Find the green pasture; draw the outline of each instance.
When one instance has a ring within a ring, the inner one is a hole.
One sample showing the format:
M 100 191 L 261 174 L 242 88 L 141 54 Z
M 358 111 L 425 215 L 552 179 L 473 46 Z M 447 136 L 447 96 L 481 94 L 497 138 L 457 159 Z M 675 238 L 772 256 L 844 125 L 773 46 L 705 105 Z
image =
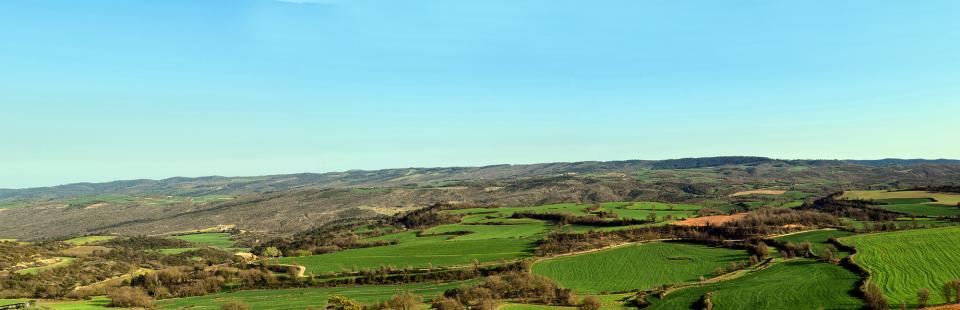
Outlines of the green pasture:
M 168 237 L 171 238 L 187 241 L 195 244 L 227 249 L 233 247 L 234 243 L 230 238 L 230 233 L 197 233 L 195 234 L 176 235 Z
M 902 301 L 915 306 L 917 291 L 923 287 L 931 291 L 930 304 L 938 304 L 946 302 L 940 289 L 945 282 L 960 278 L 960 227 L 944 227 L 942 228 L 922 229 L 859 235 L 842 238 L 842 242 L 856 247 L 857 251 L 855 262 L 871 272 L 871 281 L 879 286 L 893 305 L 899 305 Z
M 533 266 L 533 273 L 555 279 L 561 286 L 588 293 L 613 292 L 652 288 L 660 285 L 687 282 L 696 282 L 700 276 L 709 277 L 717 267 L 726 267 L 732 262 L 744 262 L 749 258 L 744 251 L 710 247 L 702 245 L 670 242 L 654 242 L 642 244 L 630 245 L 584 254 L 554 258 L 541 261 Z
M 818 255 L 822 255 L 824 250 L 827 248 L 829 238 L 839 238 L 853 235 L 853 232 L 842 231 L 834 229 L 823 229 L 793 234 L 775 238 L 777 241 L 788 242 L 799 244 L 805 241 L 810 242 L 812 251 Z M 835 254 L 839 257 L 844 257 L 849 253 L 839 251 Z
M 855 273 L 836 265 L 823 263 L 807 259 L 796 259 L 773 265 L 765 269 L 750 272 L 738 278 L 679 289 L 668 294 L 664 299 L 649 298 L 653 305 L 644 309 L 692 309 L 707 292 L 712 292 L 711 301 L 716 309 L 862 309 L 865 302 L 849 294 L 854 290 L 859 279 Z
M 394 295 L 406 291 L 419 295 L 428 300 L 447 290 L 461 286 L 473 286 L 476 281 L 467 281 L 463 282 L 439 283 L 421 283 L 401 285 L 379 285 L 324 288 L 306 288 L 267 290 L 253 290 L 214 294 L 205 296 L 191 297 L 163 300 L 156 302 L 160 309 L 181 309 L 210 310 L 219 309 L 222 304 L 231 301 L 238 301 L 246 303 L 254 309 L 304 309 L 308 308 L 325 309 L 327 300 L 330 295 L 341 295 L 363 303 L 372 303 L 388 299 Z
M 509 260 L 531 256 L 535 248 L 537 238 L 507 238 L 462 240 L 446 235 L 417 237 L 417 233 L 412 231 L 366 239 L 370 241 L 383 240 L 398 240 L 400 244 L 385 246 L 346 250 L 332 253 L 300 257 L 285 257 L 278 260 L 282 263 L 304 265 L 309 273 L 317 273 L 372 269 L 388 266 L 399 268 L 411 267 L 422 268 L 433 266 L 446 266 L 467 265 L 475 262 L 493 262 L 501 260 Z M 488 236 L 494 233 L 488 232 Z

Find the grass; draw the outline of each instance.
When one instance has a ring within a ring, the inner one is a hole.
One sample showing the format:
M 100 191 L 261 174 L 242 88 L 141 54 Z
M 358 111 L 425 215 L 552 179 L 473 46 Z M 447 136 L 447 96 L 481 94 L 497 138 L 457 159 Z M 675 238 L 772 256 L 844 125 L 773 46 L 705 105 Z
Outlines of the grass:
M 85 236 L 83 237 L 79 237 L 66 240 L 63 242 L 77 246 L 86 245 L 109 240 L 116 238 L 116 236 Z
M 79 310 L 102 309 L 118 309 L 116 308 L 109 308 L 105 306 L 109 303 L 109 299 L 103 296 L 95 296 L 90 300 L 68 301 L 55 301 L 41 300 L 39 303 L 42 309 L 65 310 Z
M 56 268 L 60 267 L 65 266 L 73 262 L 76 259 L 72 257 L 58 257 L 59 261 L 55 263 L 37 267 L 33 267 L 20 270 L 17 271 L 18 274 L 36 274 L 42 271 Z
M 944 282 L 960 278 L 960 227 L 945 227 L 943 228 L 923 229 L 861 235 L 842 238 L 842 242 L 855 246 L 858 253 L 855 257 L 856 262 L 871 272 L 871 281 L 879 286 L 892 304 L 897 305 L 902 301 L 915 305 L 917 292 L 921 287 L 931 290 L 930 304 L 946 303 L 940 288 Z
M 19 298 L 17 299 L 0 299 L 0 306 L 5 305 L 15 304 L 17 303 L 26 302 L 30 300 L 31 299 Z
M 456 224 L 436 226 L 425 231 L 424 234 L 440 234 L 458 231 L 470 231 L 470 234 L 454 237 L 453 240 L 463 241 L 466 240 L 476 240 L 506 238 L 522 238 L 537 235 L 546 231 L 551 227 L 545 221 L 529 220 L 521 222 L 510 222 L 510 224 L 498 225 L 476 225 Z
M 195 244 L 221 248 L 226 249 L 233 247 L 234 243 L 230 238 L 230 233 L 197 233 L 195 234 L 176 235 L 169 238 L 187 241 Z
M 363 303 L 371 303 L 388 299 L 395 294 L 406 291 L 422 296 L 425 300 L 434 297 L 446 290 L 464 285 L 473 285 L 473 281 L 464 282 L 438 283 L 423 283 L 400 285 L 379 285 L 348 287 L 320 288 L 306 288 L 271 290 L 254 290 L 215 294 L 211 295 L 163 300 L 156 302 L 161 309 L 219 309 L 223 303 L 236 300 L 249 304 L 253 309 L 303 309 L 311 307 L 322 309 L 326 307 L 327 298 L 331 295 L 341 295 Z
M 807 259 L 797 259 L 776 264 L 765 269 L 748 273 L 738 278 L 678 290 L 670 293 L 663 299 L 651 298 L 652 305 L 645 309 L 691 309 L 708 292 L 712 292 L 712 301 L 715 309 L 816 309 L 820 307 L 824 309 L 860 309 L 865 305 L 861 300 L 852 296 L 847 293 L 854 289 L 859 278 L 856 274 L 839 266 L 814 261 Z
M 553 306 L 544 305 L 531 304 L 507 303 L 499 307 L 497 310 L 550 310 L 571 309 L 569 310 L 578 309 L 575 307 Z
M 823 251 L 827 248 L 829 238 L 839 238 L 853 235 L 852 232 L 843 231 L 832 229 L 825 229 L 793 234 L 775 238 L 777 240 L 784 242 L 790 242 L 798 244 L 805 241 L 810 242 L 813 252 L 818 255 L 822 255 Z M 843 252 L 838 252 L 836 257 L 845 257 L 849 253 Z
M 876 207 L 895 212 L 918 216 L 956 216 L 960 215 L 960 194 L 948 193 L 941 193 L 921 191 L 846 191 L 841 198 L 873 201 L 881 204 Z
M 639 289 L 647 289 L 666 284 L 697 281 L 700 276 L 709 277 L 716 267 L 726 267 L 731 262 L 747 261 L 747 254 L 743 251 L 711 247 L 700 245 L 669 242 L 655 242 L 636 245 L 631 245 L 590 253 L 545 260 L 534 265 L 532 271 L 537 274 L 549 277 L 557 281 L 561 286 L 589 293 L 615 292 Z
M 415 232 L 405 232 L 368 239 L 369 241 L 397 239 L 399 244 L 387 246 L 347 250 L 333 253 L 300 257 L 287 257 L 279 259 L 280 263 L 298 264 L 306 267 L 308 273 L 336 272 L 379 268 L 384 266 L 424 268 L 430 266 L 450 266 L 471 264 L 475 260 L 481 262 L 491 262 L 531 256 L 538 238 L 504 238 L 473 240 L 459 240 L 446 235 L 417 237 Z

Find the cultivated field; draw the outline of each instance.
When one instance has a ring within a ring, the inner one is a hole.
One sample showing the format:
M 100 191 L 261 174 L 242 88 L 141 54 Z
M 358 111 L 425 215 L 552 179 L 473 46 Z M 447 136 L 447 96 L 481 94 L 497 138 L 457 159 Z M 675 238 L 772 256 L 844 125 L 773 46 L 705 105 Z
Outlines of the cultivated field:
M 475 261 L 486 262 L 515 259 L 532 255 L 537 238 L 503 238 L 472 240 L 459 240 L 448 235 L 417 237 L 415 232 L 405 232 L 378 237 L 370 241 L 395 239 L 401 242 L 395 245 L 347 250 L 333 253 L 300 257 L 286 257 L 278 260 L 282 263 L 302 265 L 306 267 L 308 273 L 336 272 L 379 268 L 384 266 L 424 268 L 434 266 L 468 265 Z
M 841 198 L 846 199 L 853 199 L 873 201 L 878 203 L 877 207 L 892 211 L 911 215 L 922 216 L 960 216 L 960 194 L 952 193 L 943 193 L 920 191 L 846 191 Z
M 438 283 L 421 283 L 401 285 L 379 285 L 348 287 L 290 289 L 272 290 L 255 290 L 216 294 L 204 296 L 183 298 L 161 301 L 157 303 L 161 309 L 220 309 L 221 304 L 231 301 L 240 301 L 248 304 L 254 309 L 304 309 L 308 308 L 325 309 L 327 298 L 331 295 L 341 295 L 365 303 L 370 303 L 388 299 L 393 295 L 406 291 L 422 296 L 426 301 L 449 289 L 471 284 L 476 281 L 466 281 L 464 282 Z
M 829 243 L 828 239 L 832 237 L 835 238 L 839 238 L 852 235 L 854 233 L 832 229 L 824 229 L 822 230 L 818 230 L 788 235 L 775 238 L 777 240 L 784 242 L 789 242 L 798 244 L 806 241 L 810 243 L 813 252 L 818 255 L 822 255 Z M 837 257 L 845 257 L 848 253 L 837 251 Z
M 901 301 L 911 304 L 916 304 L 916 294 L 919 289 L 926 288 L 931 292 L 930 304 L 938 304 L 946 302 L 940 289 L 944 283 L 951 280 L 960 279 L 960 231 L 960 227 L 946 227 L 940 228 L 912 230 L 861 235 L 842 238 L 842 242 L 856 247 L 858 253 L 854 258 L 858 264 L 871 271 L 871 281 L 879 286 L 892 304 L 899 305 Z
M 648 309 L 691 309 L 707 292 L 712 292 L 711 300 L 715 309 L 819 309 L 862 309 L 864 302 L 848 293 L 854 290 L 859 279 L 856 274 L 839 266 L 803 259 L 795 259 L 774 265 L 768 268 L 748 273 L 739 278 L 682 289 L 669 293 L 664 299 L 650 298 L 652 305 Z
M 233 247 L 234 243 L 230 238 L 230 234 L 226 233 L 200 233 L 196 234 L 176 235 L 169 238 L 184 240 L 199 245 L 203 245 L 225 249 Z
M 649 288 L 666 284 L 697 281 L 700 276 L 710 277 L 711 272 L 718 267 L 724 267 L 733 262 L 747 261 L 747 254 L 743 251 L 674 242 L 654 242 L 645 244 L 631 245 L 585 254 L 548 259 L 534 265 L 533 272 L 556 280 L 561 286 L 589 293 L 614 292 Z

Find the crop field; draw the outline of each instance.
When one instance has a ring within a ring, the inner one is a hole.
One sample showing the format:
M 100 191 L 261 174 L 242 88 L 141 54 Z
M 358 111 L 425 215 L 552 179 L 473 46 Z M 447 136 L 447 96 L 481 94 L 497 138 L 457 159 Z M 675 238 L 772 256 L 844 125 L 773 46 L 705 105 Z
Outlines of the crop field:
M 589 293 L 614 292 L 638 289 L 646 289 L 666 284 L 697 281 L 700 276 L 709 277 L 715 268 L 726 266 L 731 262 L 741 262 L 747 260 L 747 254 L 743 251 L 711 247 L 700 245 L 669 242 L 655 242 L 651 243 L 624 246 L 612 249 L 571 256 L 567 256 L 545 260 L 534 265 L 533 272 L 556 280 L 561 286 Z
M 810 242 L 812 251 L 818 255 L 822 255 L 823 251 L 827 248 L 829 238 L 839 238 L 854 235 L 850 232 L 831 229 L 824 229 L 822 230 L 818 230 L 788 235 L 775 238 L 777 240 L 784 242 L 801 243 L 805 241 Z M 838 251 L 837 257 L 845 257 L 848 253 Z
M 333 253 L 300 257 L 286 257 L 279 260 L 283 263 L 302 265 L 307 268 L 308 273 L 336 272 L 379 268 L 384 266 L 424 268 L 430 266 L 447 266 L 472 264 L 475 260 L 481 262 L 489 262 L 515 259 L 532 255 L 538 238 L 504 238 L 469 240 L 459 240 L 448 235 L 416 237 L 416 232 L 405 232 L 368 239 L 369 241 L 397 239 L 399 244 L 387 246 L 347 250 Z
M 654 202 L 609 202 L 601 204 L 601 209 L 614 213 L 621 217 L 640 219 L 646 219 L 650 213 L 658 214 L 658 219 L 662 219 L 665 215 L 670 214 L 677 218 L 686 218 L 694 216 L 701 207 L 696 205 L 684 204 L 673 204 Z M 451 213 L 469 215 L 464 218 L 463 223 L 476 222 L 493 218 L 508 218 L 515 212 L 558 213 L 577 215 L 587 215 L 585 209 L 590 208 L 590 204 L 565 203 L 530 207 L 477 208 L 445 211 Z
M 876 206 L 891 211 L 912 215 L 921 216 L 956 216 L 960 215 L 960 194 L 950 193 L 941 193 L 921 191 L 846 191 L 841 198 L 873 201 L 881 204 Z
M 395 294 L 406 291 L 422 296 L 427 301 L 446 290 L 464 285 L 473 285 L 473 280 L 463 282 L 439 283 L 421 283 L 401 285 L 379 285 L 348 287 L 283 289 L 277 290 L 254 290 L 215 294 L 211 295 L 164 300 L 157 302 L 160 309 L 220 309 L 221 304 L 231 301 L 240 301 L 248 304 L 254 309 L 304 309 L 312 307 L 318 309 L 325 309 L 327 298 L 331 295 L 341 295 L 363 303 L 370 303 L 388 299 Z
M 177 235 L 169 237 L 171 238 L 182 240 L 197 244 L 226 249 L 233 247 L 234 243 L 230 238 L 230 234 L 226 233 L 199 233 L 195 234 Z
M 856 247 L 858 253 L 855 257 L 855 262 L 871 271 L 871 281 L 879 286 L 892 304 L 897 305 L 903 300 L 908 304 L 916 304 L 916 292 L 921 288 L 927 288 L 931 291 L 930 304 L 940 304 L 946 302 L 940 290 L 944 282 L 960 278 L 960 227 L 945 227 L 852 236 L 840 239 L 842 242 Z
M 488 225 L 472 224 L 459 224 L 443 225 L 434 227 L 425 231 L 424 234 L 441 234 L 462 231 L 468 231 L 473 233 L 454 237 L 450 240 L 466 241 L 467 240 L 477 240 L 503 238 L 522 238 L 529 237 L 543 233 L 549 229 L 550 225 L 544 221 L 524 219 L 520 221 L 509 222 L 509 224 Z
M 712 299 L 715 309 L 819 309 L 862 309 L 864 302 L 848 293 L 855 288 L 859 277 L 854 273 L 839 266 L 803 259 L 796 259 L 776 264 L 761 270 L 751 272 L 734 279 L 681 289 L 670 293 L 663 299 L 650 298 L 652 305 L 645 309 L 690 309 L 708 292 L 712 292 Z
M 116 238 L 116 236 L 86 236 L 82 237 L 79 237 L 66 240 L 63 242 L 78 246 L 86 245 L 99 242 L 110 240 Z

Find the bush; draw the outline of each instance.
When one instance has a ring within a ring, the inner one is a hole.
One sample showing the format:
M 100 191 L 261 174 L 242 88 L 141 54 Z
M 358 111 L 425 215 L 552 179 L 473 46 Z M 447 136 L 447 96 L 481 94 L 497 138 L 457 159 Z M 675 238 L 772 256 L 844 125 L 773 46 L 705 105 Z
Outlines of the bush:
M 220 309 L 223 310 L 250 310 L 251 308 L 248 304 L 238 301 L 229 301 L 221 306 Z
M 131 308 L 135 307 L 144 308 L 153 308 L 153 299 L 148 295 L 139 287 L 120 287 L 107 294 L 110 301 L 107 306 L 110 307 L 120 307 Z
M 582 310 L 598 310 L 601 308 L 602 304 L 600 300 L 597 297 L 593 296 L 586 296 L 581 303 L 578 308 Z

